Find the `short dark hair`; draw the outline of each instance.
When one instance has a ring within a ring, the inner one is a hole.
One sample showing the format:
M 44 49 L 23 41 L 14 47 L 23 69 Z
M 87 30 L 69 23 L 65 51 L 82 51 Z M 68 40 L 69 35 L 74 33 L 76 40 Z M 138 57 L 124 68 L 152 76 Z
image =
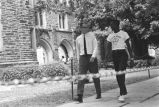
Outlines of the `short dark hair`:
M 119 31 L 119 27 L 120 23 L 119 20 L 113 20 L 110 22 L 110 26 L 115 33 L 117 33 Z
M 81 23 L 80 27 L 83 28 L 90 28 L 91 26 L 91 24 L 89 23 Z
M 92 22 L 91 21 L 87 19 L 83 19 L 80 23 L 80 28 L 91 28 Z

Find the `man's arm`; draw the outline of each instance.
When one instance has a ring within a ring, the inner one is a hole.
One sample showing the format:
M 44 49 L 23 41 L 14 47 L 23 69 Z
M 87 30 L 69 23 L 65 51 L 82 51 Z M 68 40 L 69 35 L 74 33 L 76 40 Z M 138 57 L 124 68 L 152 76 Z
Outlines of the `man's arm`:
M 79 60 L 80 50 L 79 43 L 78 45 L 78 40 L 76 38 L 76 48 L 77 60 Z
M 133 59 L 133 54 L 131 46 L 130 45 L 129 40 L 128 38 L 125 42 L 127 46 L 128 51 L 131 59 Z
M 92 55 L 92 57 L 97 57 L 98 47 L 96 37 L 93 41 L 94 49 Z
M 106 42 L 106 48 L 105 55 L 106 59 L 109 59 L 110 55 L 112 51 L 112 46 L 111 42 L 107 41 Z
M 98 48 L 98 46 L 96 38 L 94 37 L 93 41 L 93 45 L 94 49 L 91 57 L 90 62 L 94 62 L 94 59 L 97 58 Z

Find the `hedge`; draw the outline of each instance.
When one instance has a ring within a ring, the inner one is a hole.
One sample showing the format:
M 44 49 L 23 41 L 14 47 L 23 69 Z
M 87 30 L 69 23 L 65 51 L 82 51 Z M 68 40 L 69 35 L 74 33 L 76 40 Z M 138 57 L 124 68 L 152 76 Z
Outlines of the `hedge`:
M 24 80 L 29 80 L 27 79 L 32 78 L 41 79 L 43 77 L 52 77 L 52 78 L 56 76 L 61 76 L 70 75 L 70 71 L 68 67 L 62 63 L 58 62 L 53 63 L 48 65 L 37 66 L 39 65 L 33 65 L 19 66 L 9 67 L 4 69 L 0 69 L 0 80 L 3 81 L 11 81 L 15 79 Z

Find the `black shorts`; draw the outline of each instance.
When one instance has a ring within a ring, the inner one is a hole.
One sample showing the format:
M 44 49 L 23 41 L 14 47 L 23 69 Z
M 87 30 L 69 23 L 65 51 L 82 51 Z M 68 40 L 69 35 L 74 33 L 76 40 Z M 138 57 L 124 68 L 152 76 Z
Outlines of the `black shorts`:
M 80 56 L 79 63 L 79 74 L 87 74 L 87 70 L 88 71 L 91 73 L 98 73 L 98 65 L 97 58 L 93 61 L 95 62 L 90 62 L 90 59 L 92 55 L 87 55 L 89 56 Z
M 112 52 L 112 56 L 114 65 L 115 71 L 122 71 L 126 70 L 128 58 L 128 55 L 125 49 L 121 50 L 113 50 Z

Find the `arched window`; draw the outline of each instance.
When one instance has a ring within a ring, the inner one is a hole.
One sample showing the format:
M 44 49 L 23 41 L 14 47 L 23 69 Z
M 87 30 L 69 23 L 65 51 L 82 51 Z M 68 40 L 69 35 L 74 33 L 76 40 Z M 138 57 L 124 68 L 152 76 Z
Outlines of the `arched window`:
M 44 11 L 37 11 L 39 12 L 35 12 L 35 25 L 39 27 L 46 28 L 47 23 L 46 22 L 46 12 Z
M 62 30 L 68 30 L 68 15 L 66 14 L 59 14 L 58 22 L 59 24 L 59 29 Z

